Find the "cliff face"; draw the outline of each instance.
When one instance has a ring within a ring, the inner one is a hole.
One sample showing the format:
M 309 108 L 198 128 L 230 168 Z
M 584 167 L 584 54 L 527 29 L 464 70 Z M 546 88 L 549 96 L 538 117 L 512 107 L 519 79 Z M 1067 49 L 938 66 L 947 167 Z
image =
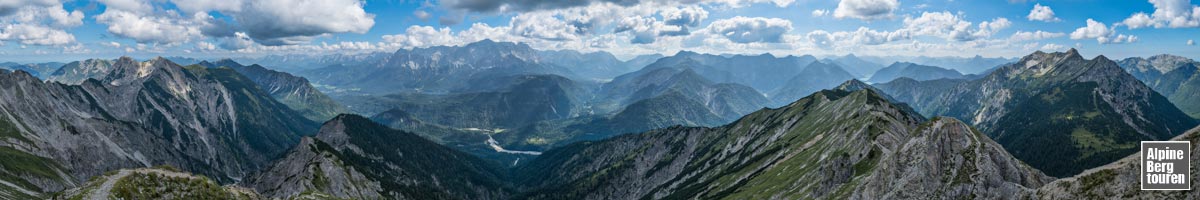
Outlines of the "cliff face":
M 262 172 L 249 177 L 245 180 L 245 184 L 264 194 L 270 198 L 286 198 L 300 195 L 306 192 L 317 192 L 343 198 L 364 199 L 381 199 L 383 190 L 379 182 L 369 179 L 353 167 L 348 165 L 342 160 L 340 153 L 325 143 L 315 139 L 306 137 L 302 139 L 301 143 L 273 165 Z
M 0 146 L 13 149 L 16 154 L 27 155 L 47 166 L 58 166 L 41 175 L 56 181 L 40 181 L 28 178 L 14 181 L 32 183 L 24 189 L 45 192 L 58 191 L 106 171 L 166 164 L 209 176 L 221 182 L 229 182 L 260 168 L 298 142 L 300 136 L 315 131 L 315 123 L 303 118 L 259 89 L 244 77 L 231 70 L 192 68 L 186 69 L 161 58 L 143 62 L 122 58 L 113 63 L 111 71 L 100 80 L 92 80 L 73 85 L 41 81 L 24 72 L 0 73 L 0 120 L 8 124 Z M 23 166 L 21 163 L 4 163 L 5 167 Z
M 295 76 L 289 73 L 272 70 L 256 64 L 245 66 L 231 60 L 226 59 L 211 63 L 205 61 L 198 64 L 210 68 L 228 67 L 245 76 L 255 83 L 263 90 L 268 93 L 277 100 L 311 120 L 316 121 L 323 121 L 328 120 L 337 115 L 350 112 L 347 108 L 339 104 L 328 96 L 314 88 L 306 78 Z

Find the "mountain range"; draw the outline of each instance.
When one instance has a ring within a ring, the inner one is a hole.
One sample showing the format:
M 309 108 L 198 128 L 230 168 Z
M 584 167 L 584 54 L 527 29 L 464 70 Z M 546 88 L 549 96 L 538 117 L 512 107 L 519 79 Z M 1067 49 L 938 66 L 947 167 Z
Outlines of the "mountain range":
M 978 128 L 1004 146 L 1017 157 L 1052 176 L 1070 176 L 1083 170 L 1114 161 L 1137 150 L 1137 141 L 1169 139 L 1196 125 L 1196 121 L 1186 115 L 1161 95 L 1148 87 L 1120 68 L 1117 63 L 1102 56 L 1090 60 L 1082 58 L 1074 48 L 1066 52 L 1051 53 L 1037 52 L 1024 57 L 1019 61 L 1001 67 L 981 79 L 966 81 L 933 80 L 924 82 L 902 79 L 878 85 L 880 89 L 913 106 L 927 116 L 947 116 L 963 120 Z
M 873 73 L 885 67 L 883 65 L 878 63 L 867 61 L 853 54 L 847 54 L 849 55 L 838 57 L 826 58 L 822 60 L 824 62 L 844 67 L 844 70 L 849 71 L 855 78 L 861 78 L 870 77 Z
M 680 53 L 671 56 L 647 55 L 623 61 L 608 53 L 536 50 L 525 44 L 485 40 L 464 45 L 402 49 L 392 53 L 315 56 L 294 55 L 253 58 L 266 63 L 244 65 L 232 59 L 156 58 L 140 61 L 128 57 L 86 60 L 45 67 L 40 78 L 29 67 L 0 73 L 0 199 L 540 199 L 1091 199 L 1114 198 L 1189 199 L 1200 195 L 1191 191 L 1139 191 L 1137 141 L 1200 140 L 1200 123 L 1190 111 L 1196 79 L 1196 61 L 1170 54 L 1113 61 L 1105 57 L 1083 58 L 1075 48 L 1065 52 L 1036 52 L 1015 60 L 981 58 L 929 58 L 941 62 L 1008 63 L 996 66 L 970 68 L 982 73 L 969 75 L 921 62 L 880 62 L 903 57 L 841 56 L 830 57 Z
M 427 48 L 401 49 L 384 58 L 356 65 L 335 65 L 304 71 L 301 75 L 319 84 L 334 88 L 325 92 L 354 94 L 361 93 L 382 95 L 406 92 L 437 93 L 448 93 L 472 86 L 467 82 L 519 75 L 556 75 L 570 77 L 576 77 L 570 69 L 540 61 L 541 54 L 527 45 L 508 42 L 495 42 L 488 39 L 458 47 L 437 46 Z
M 908 78 L 920 81 L 939 79 L 960 79 L 964 78 L 964 75 L 955 70 L 942 68 L 933 66 L 922 65 L 911 63 L 907 63 L 897 62 L 879 70 L 874 73 L 869 80 L 870 82 L 879 83 L 889 82 L 898 78 Z
M 272 97 L 311 120 L 316 121 L 324 121 L 342 113 L 349 113 L 348 109 L 341 105 L 312 86 L 306 78 L 294 76 L 288 73 L 272 70 L 256 64 L 245 66 L 232 60 L 227 59 L 223 59 L 213 63 L 206 61 L 200 61 L 197 65 L 213 68 L 228 67 L 249 78 L 263 90 L 269 93 Z
M 33 63 L 23 64 L 11 62 L 4 62 L 0 64 L 0 69 L 6 69 L 11 71 L 15 71 L 19 70 L 27 72 L 36 77 L 44 78 L 59 69 L 64 63 L 55 62 L 37 63 Z
M 1002 65 L 1017 61 L 1019 57 L 1010 58 L 998 57 L 985 57 L 978 55 L 971 57 L 964 57 L 944 56 L 940 57 L 924 56 L 865 56 L 859 57 L 864 60 L 876 63 L 884 63 L 907 62 L 921 65 L 934 66 L 955 70 L 967 74 L 987 74 L 991 70 L 996 68 Z
M 317 125 L 276 101 L 247 78 L 230 69 L 211 69 L 199 67 L 183 67 L 161 58 L 139 62 L 125 56 L 112 62 L 112 71 L 100 79 L 88 79 L 77 86 L 54 82 L 44 82 L 23 71 L 0 72 L 0 125 L 5 146 L 0 148 L 7 159 L 1 164 L 6 171 L 0 180 L 33 192 L 47 193 L 77 186 L 89 178 L 115 169 L 169 165 L 211 177 L 222 183 L 228 183 L 261 168 L 299 141 L 301 136 L 313 133 Z
M 1200 63 L 1188 58 L 1178 56 L 1162 54 L 1145 58 L 1134 57 L 1121 60 L 1118 64 L 1132 75 L 1163 95 L 1169 100 L 1190 116 L 1194 118 L 1200 119 L 1200 68 L 1197 67 Z

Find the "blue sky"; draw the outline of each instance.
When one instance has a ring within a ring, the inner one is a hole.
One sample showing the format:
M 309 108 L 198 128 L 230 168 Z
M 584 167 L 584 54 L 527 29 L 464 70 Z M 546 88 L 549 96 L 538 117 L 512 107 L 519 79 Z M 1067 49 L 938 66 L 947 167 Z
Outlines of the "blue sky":
M 570 49 L 582 51 L 608 51 L 623 57 L 653 53 L 671 54 L 683 50 L 711 53 L 844 55 L 850 53 L 862 55 L 951 56 L 1021 56 L 1037 50 L 1058 51 L 1076 47 L 1086 56 L 1104 55 L 1119 58 L 1167 53 L 1193 57 L 1198 51 L 1192 40 L 1200 39 L 1200 7 L 1190 1 L 1170 0 L 1075 0 L 1053 1 L 1013 0 L 980 1 L 914 0 L 591 0 L 564 1 L 548 0 L 451 0 L 433 1 L 411 0 L 368 1 L 348 0 L 111 0 L 87 1 L 41 0 L 0 0 L 0 60 L 21 62 L 58 61 L 127 55 L 140 57 L 159 56 L 219 57 L 279 54 L 311 54 L 358 53 L 440 45 L 459 45 L 484 39 L 527 43 L 538 49 Z

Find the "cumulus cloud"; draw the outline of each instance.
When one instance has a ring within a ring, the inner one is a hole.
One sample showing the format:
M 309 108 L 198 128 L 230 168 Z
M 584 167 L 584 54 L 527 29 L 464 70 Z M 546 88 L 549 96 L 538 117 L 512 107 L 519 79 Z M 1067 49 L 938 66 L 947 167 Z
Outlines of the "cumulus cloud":
M 497 12 L 523 12 L 528 11 L 551 10 L 580 7 L 601 4 L 610 4 L 625 7 L 648 4 L 666 4 L 670 5 L 689 4 L 706 4 L 704 3 L 726 5 L 732 7 L 740 7 L 754 3 L 770 3 L 779 7 L 785 7 L 791 5 L 796 0 L 444 0 L 439 3 L 450 9 L 474 12 L 492 13 Z
M 30 6 L 37 6 L 39 7 L 52 6 L 60 3 L 56 0 L 0 0 L 0 17 L 10 15 L 15 13 L 19 9 Z
M 14 40 L 26 45 L 61 45 L 73 43 L 75 42 L 75 37 L 65 31 L 44 26 L 28 24 L 9 24 L 0 29 L 0 40 Z
M 880 45 L 895 41 L 908 40 L 921 36 L 925 36 L 942 38 L 948 41 L 966 42 L 962 45 L 985 46 L 995 41 L 976 41 L 982 39 L 989 38 L 997 32 L 1011 26 L 1011 22 L 1005 18 L 996 18 L 992 20 L 975 23 L 965 20 L 962 16 L 953 14 L 949 12 L 926 12 L 918 17 L 906 17 L 903 21 L 903 28 L 891 31 L 881 31 L 863 27 L 853 31 L 845 31 L 831 32 L 823 30 L 817 30 L 804 35 L 816 48 L 829 49 L 839 48 L 843 49 L 865 45 Z M 1042 32 L 1040 36 L 1050 36 L 1054 34 Z
M 413 15 L 419 19 L 423 21 L 430 19 L 432 16 L 431 14 L 425 11 L 421 10 L 418 10 L 413 12 Z
M 1075 40 L 1086 39 L 1096 39 L 1101 44 L 1106 44 L 1129 43 L 1136 42 L 1138 38 L 1136 36 L 1119 34 L 1114 30 L 1115 26 L 1111 28 L 1102 23 L 1089 18 L 1085 27 L 1078 28 L 1070 34 L 1070 38 Z
M 664 25 L 652 18 L 646 17 L 640 17 L 635 16 L 631 17 L 628 17 L 620 21 L 614 29 L 615 34 L 616 33 L 630 32 L 633 36 L 631 43 L 638 44 L 647 44 L 655 42 L 659 33 L 659 27 Z
M 497 12 L 543 10 L 586 6 L 595 3 L 606 2 L 613 3 L 625 6 L 630 6 L 641 2 L 638 0 L 573 0 L 569 1 L 551 0 L 459 0 L 444 0 L 440 2 L 450 8 L 461 9 L 474 12 Z
M 1150 0 L 1149 2 L 1154 5 L 1155 10 L 1152 14 L 1148 14 L 1139 12 L 1124 20 L 1122 23 L 1132 29 L 1147 27 L 1162 28 L 1179 28 L 1200 27 L 1200 7 L 1190 4 L 1190 0 Z
M 234 12 L 237 19 L 251 37 L 266 45 L 272 45 L 295 44 L 301 42 L 307 42 L 309 37 L 332 33 L 365 33 L 375 24 L 374 15 L 365 12 L 362 1 L 356 0 L 258 0 L 250 1 L 246 7 L 247 11 L 239 12 Z
M 906 31 L 876 31 L 865 27 L 861 27 L 854 31 L 844 32 L 829 32 L 822 30 L 818 30 L 808 33 L 806 36 L 808 40 L 820 48 L 827 49 L 831 49 L 837 47 L 849 47 L 863 45 L 877 45 L 889 42 L 912 39 L 912 35 Z
M 451 45 L 456 44 L 455 39 L 449 28 L 444 28 L 438 29 L 428 26 L 412 26 L 407 28 L 404 34 L 388 35 L 381 36 L 385 42 L 393 43 L 402 47 L 424 47 L 442 45 Z
M 709 12 L 698 6 L 693 5 L 677 8 L 669 8 L 665 9 L 659 13 L 663 18 L 665 25 L 686 26 L 694 27 L 700 25 L 701 21 L 708 17 Z
M 925 12 L 919 17 L 913 18 L 907 16 L 904 20 L 905 28 L 901 31 L 910 31 L 917 35 L 926 35 L 942 37 L 948 40 L 959 41 L 971 41 L 989 37 L 996 32 L 1011 26 L 1011 22 L 1005 18 L 997 18 L 990 21 L 980 22 L 977 26 L 973 26 L 972 22 L 966 21 L 962 16 L 943 11 L 945 12 Z
M 754 43 L 758 42 L 767 43 L 777 43 L 782 42 L 782 36 L 793 29 L 790 21 L 778 18 L 747 17 L 737 16 L 732 18 L 714 21 L 707 28 L 710 33 L 722 36 L 736 43 Z
M 109 41 L 111 42 L 104 43 L 100 43 L 101 45 L 113 48 L 120 48 L 122 46 L 121 43 L 120 43 L 113 41 Z
M 1054 12 L 1050 7 L 1041 5 L 1036 3 L 1035 5 L 1028 15 L 1026 19 L 1033 21 L 1054 22 L 1061 21 L 1061 19 L 1057 18 Z
M 236 32 L 233 37 L 226 37 L 219 39 L 221 42 L 219 46 L 223 49 L 230 50 L 239 50 L 248 48 L 253 46 L 254 42 L 246 33 L 242 32 Z
M 1066 49 L 1067 47 L 1062 45 L 1056 44 L 1046 44 L 1041 47 L 1042 50 L 1052 51 L 1056 51 Z
M 191 41 L 202 36 L 199 23 L 189 18 L 184 18 L 173 11 L 167 11 L 160 15 L 145 15 L 130 11 L 120 10 L 111 7 L 103 13 L 95 17 L 97 22 L 108 25 L 107 31 L 115 35 L 132 39 L 140 43 L 174 44 Z M 197 13 L 197 15 L 208 16 L 203 13 Z
M 526 37 L 557 41 L 572 40 L 577 40 L 579 36 L 587 33 L 587 27 L 580 24 L 572 24 L 558 19 L 553 16 L 544 14 L 521 14 L 510 19 L 511 33 L 515 35 Z
M 1186 45 L 1191 46 L 1195 45 L 1195 44 L 1194 40 L 1189 39 L 1188 41 L 1187 39 Z
M 215 45 L 211 43 L 202 41 L 203 42 L 197 42 L 196 45 L 196 49 L 206 51 L 210 51 L 215 50 L 217 49 L 216 45 Z
M 833 12 L 833 16 L 838 19 L 847 18 L 855 18 L 865 20 L 870 20 L 888 18 L 893 17 L 893 13 L 901 4 L 896 0 L 841 0 Z
M 238 0 L 216 1 L 186 0 L 169 0 L 179 11 L 165 8 L 155 8 L 156 4 L 149 0 L 100 0 L 108 8 L 101 14 L 96 16 L 97 22 L 108 25 L 109 32 L 122 37 L 130 38 L 142 43 L 154 43 L 167 44 L 190 41 L 204 36 L 218 38 L 235 37 L 234 32 L 242 32 L 259 43 L 267 45 L 285 45 L 309 42 L 312 38 L 333 33 L 364 33 L 374 25 L 374 15 L 365 12 L 362 7 L 364 2 L 357 0 Z M 215 19 L 208 14 L 214 11 L 232 18 L 232 23 Z M 140 32 L 145 30 L 163 30 L 161 31 Z
M 1038 31 L 1030 32 L 1022 31 L 1018 31 L 1011 36 L 1009 40 L 1012 41 L 1021 41 L 1040 40 L 1052 38 L 1062 37 L 1066 35 L 1065 33 L 1057 32 L 1047 32 L 1039 30 Z
M 80 10 L 71 11 L 65 10 L 62 5 L 56 0 L 5 1 L 0 0 L 0 26 L 0 41 L 14 41 L 26 45 L 63 45 L 75 43 L 75 37 L 64 30 L 68 28 L 82 25 L 83 14 Z
M 821 17 L 826 15 L 830 12 L 827 10 L 822 9 L 812 10 L 811 15 L 814 17 Z

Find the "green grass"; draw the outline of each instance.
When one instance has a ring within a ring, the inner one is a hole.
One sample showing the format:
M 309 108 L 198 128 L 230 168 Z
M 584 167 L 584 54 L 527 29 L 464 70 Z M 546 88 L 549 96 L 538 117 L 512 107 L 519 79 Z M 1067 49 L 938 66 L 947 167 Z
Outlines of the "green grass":
M 0 114 L 0 139 L 5 138 L 13 138 L 26 143 L 32 143 L 32 141 L 22 135 L 15 123 L 10 122 Z
M 1077 148 L 1082 149 L 1089 150 L 1091 151 L 1084 151 L 1080 159 L 1087 158 L 1096 152 L 1105 152 L 1122 149 L 1130 149 L 1135 147 L 1135 143 L 1118 143 L 1112 139 L 1099 136 L 1085 128 L 1081 127 L 1076 127 L 1070 134 L 1072 141 L 1074 141 Z
M 49 159 L 26 153 L 10 147 L 0 147 L 0 165 L 7 173 L 0 173 L 0 179 L 7 180 L 28 189 L 35 190 L 39 188 L 19 177 L 24 176 L 30 176 L 57 181 L 64 181 L 55 170 L 63 168 L 55 162 Z
M 110 194 L 110 198 L 117 199 L 244 199 L 245 197 L 237 193 L 228 190 L 209 179 L 202 177 L 172 177 L 156 174 L 158 173 L 134 173 L 119 180 L 115 183 Z

